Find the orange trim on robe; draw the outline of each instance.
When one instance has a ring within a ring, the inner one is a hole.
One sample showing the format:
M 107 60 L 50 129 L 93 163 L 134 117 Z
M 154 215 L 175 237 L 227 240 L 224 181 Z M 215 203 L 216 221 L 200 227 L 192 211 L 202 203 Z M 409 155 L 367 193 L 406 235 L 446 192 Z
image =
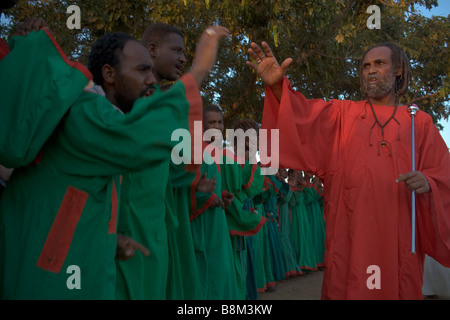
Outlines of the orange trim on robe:
M 63 265 L 72 241 L 76 226 L 79 220 L 88 197 L 88 193 L 70 186 L 67 189 L 57 214 L 40 255 L 37 266 L 45 270 L 57 273 L 59 273 Z
M 189 130 L 191 134 L 191 163 L 186 165 L 185 168 L 186 171 L 195 171 L 201 166 L 203 157 L 202 150 L 202 143 L 196 143 L 197 139 L 201 142 L 203 137 L 203 132 L 201 138 L 194 136 L 194 121 L 203 121 L 203 105 L 199 90 L 197 85 L 193 76 L 189 74 L 185 74 L 179 80 L 184 83 L 185 89 L 186 98 L 190 104 L 188 118 Z
M 117 191 L 114 179 L 112 180 L 113 184 L 112 186 L 111 205 L 111 216 L 110 220 L 108 224 L 108 233 L 111 234 L 115 234 L 117 231 L 117 222 L 118 202 L 118 198 Z

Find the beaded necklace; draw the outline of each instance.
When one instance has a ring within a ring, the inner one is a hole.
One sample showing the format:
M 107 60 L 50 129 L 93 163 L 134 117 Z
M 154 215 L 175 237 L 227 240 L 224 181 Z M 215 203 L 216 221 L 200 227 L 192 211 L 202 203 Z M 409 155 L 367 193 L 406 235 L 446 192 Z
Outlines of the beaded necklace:
M 384 129 L 388 123 L 392 120 L 395 120 L 398 125 L 400 126 L 399 122 L 395 117 L 398 105 L 397 101 L 397 97 L 395 97 L 395 105 L 394 110 L 392 114 L 384 124 L 381 124 L 377 117 L 371 101 L 369 98 L 366 100 L 369 104 L 371 108 L 375 120 L 370 130 L 369 141 L 369 145 L 372 146 L 371 140 L 371 136 L 372 130 L 377 124 L 381 129 L 382 140 L 380 143 L 381 147 L 386 147 L 389 143 L 389 147 L 390 146 L 389 142 L 385 140 L 384 135 Z M 389 155 L 391 155 L 391 151 L 390 149 Z M 399 135 L 398 137 L 398 141 L 400 139 Z M 380 154 L 379 152 L 378 150 L 378 154 Z

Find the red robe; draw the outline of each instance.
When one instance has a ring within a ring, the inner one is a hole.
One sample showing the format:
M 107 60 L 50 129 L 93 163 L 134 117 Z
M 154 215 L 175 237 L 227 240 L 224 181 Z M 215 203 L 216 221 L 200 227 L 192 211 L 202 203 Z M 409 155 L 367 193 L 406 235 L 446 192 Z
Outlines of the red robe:
M 395 117 L 384 127 L 384 139 L 389 142 L 385 148 L 381 146 L 382 137 L 380 127 L 376 125 L 371 129 L 375 119 L 369 105 L 364 101 L 357 102 L 336 100 L 327 101 L 306 99 L 301 93 L 295 92 L 286 77 L 283 82 L 281 103 L 277 100 L 270 88 L 266 88 L 266 93 L 262 124 L 262 129 L 279 128 L 280 167 L 309 171 L 319 176 L 324 184 L 326 235 L 325 271 L 322 292 L 322 299 L 421 299 L 424 253 L 428 254 L 445 266 L 450 267 L 450 153 L 429 115 L 419 110 L 415 117 L 415 141 L 416 169 L 422 172 L 430 184 L 431 192 L 416 195 L 416 254 L 411 254 L 411 192 L 407 190 L 404 183 L 396 183 L 397 176 L 411 171 L 411 116 L 406 106 L 398 107 Z M 383 125 L 395 109 L 388 106 L 374 106 L 378 118 Z M 373 271 L 372 266 L 378 266 L 377 271 Z
M 9 52 L 9 47 L 7 42 L 2 39 L 0 39 L 0 60 L 4 58 Z

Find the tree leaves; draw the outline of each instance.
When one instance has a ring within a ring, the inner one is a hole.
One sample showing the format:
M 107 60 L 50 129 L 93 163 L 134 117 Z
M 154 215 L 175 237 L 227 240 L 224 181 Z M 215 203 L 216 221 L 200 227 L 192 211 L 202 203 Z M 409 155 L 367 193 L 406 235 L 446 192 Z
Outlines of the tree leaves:
M 201 89 L 205 103 L 217 103 L 224 109 L 226 126 L 230 126 L 237 118 L 248 117 L 260 122 L 262 114 L 264 87 L 253 71 L 245 65 L 249 43 L 267 41 L 280 62 L 289 57 L 295 59 L 288 71 L 288 76 L 295 88 L 310 98 L 341 98 L 358 100 L 363 98 L 359 87 L 358 68 L 358 59 L 368 46 L 387 40 L 395 42 L 403 47 L 411 59 L 413 67 L 413 81 L 410 92 L 401 102 L 406 103 L 415 101 L 421 109 L 429 113 L 435 122 L 449 117 L 450 68 L 448 62 L 450 58 L 448 35 L 450 31 L 450 17 L 425 18 L 415 12 L 414 4 L 421 4 L 429 8 L 437 4 L 437 0 L 387 0 L 383 1 L 357 0 L 225 0 L 221 1 L 199 0 L 141 0 L 127 1 L 105 0 L 67 1 L 20 1 L 16 7 L 5 12 L 10 22 L 0 25 L 0 34 L 5 38 L 12 34 L 18 22 L 31 17 L 44 17 L 66 53 L 75 60 L 86 63 L 91 44 L 100 36 L 107 32 L 121 31 L 129 33 L 139 39 L 146 26 L 157 21 L 169 23 L 179 28 L 185 35 L 187 61 L 186 70 L 190 67 L 197 39 L 202 31 L 210 24 L 221 24 L 230 29 L 233 38 L 221 42 L 218 63 Z M 67 30 L 66 25 L 67 15 L 66 8 L 72 4 L 80 6 L 82 30 Z M 374 3 L 381 8 L 381 29 L 367 29 L 366 22 L 370 15 L 365 10 Z M 2 22 L 7 20 L 2 15 Z

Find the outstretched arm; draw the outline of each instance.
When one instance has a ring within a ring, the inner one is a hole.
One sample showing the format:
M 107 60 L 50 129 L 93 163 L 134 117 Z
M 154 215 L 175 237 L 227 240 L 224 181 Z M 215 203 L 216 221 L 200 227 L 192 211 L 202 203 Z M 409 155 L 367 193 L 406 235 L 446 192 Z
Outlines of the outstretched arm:
M 221 26 L 210 26 L 204 31 L 198 40 L 194 57 L 192 69 L 190 71 L 196 82 L 200 88 L 201 84 L 213 67 L 216 62 L 218 48 L 218 44 L 219 40 L 228 36 L 230 31 L 226 28 Z
M 292 58 L 288 58 L 284 60 L 280 66 L 277 61 L 273 54 L 271 49 L 266 42 L 262 42 L 262 46 L 265 52 L 255 43 L 252 41 L 251 46 L 248 51 L 251 57 L 255 62 L 253 63 L 249 61 L 246 62 L 247 66 L 255 70 L 265 84 L 266 85 L 271 87 L 276 97 L 280 102 L 281 96 L 282 81 L 285 75 L 287 67 L 292 63 Z

